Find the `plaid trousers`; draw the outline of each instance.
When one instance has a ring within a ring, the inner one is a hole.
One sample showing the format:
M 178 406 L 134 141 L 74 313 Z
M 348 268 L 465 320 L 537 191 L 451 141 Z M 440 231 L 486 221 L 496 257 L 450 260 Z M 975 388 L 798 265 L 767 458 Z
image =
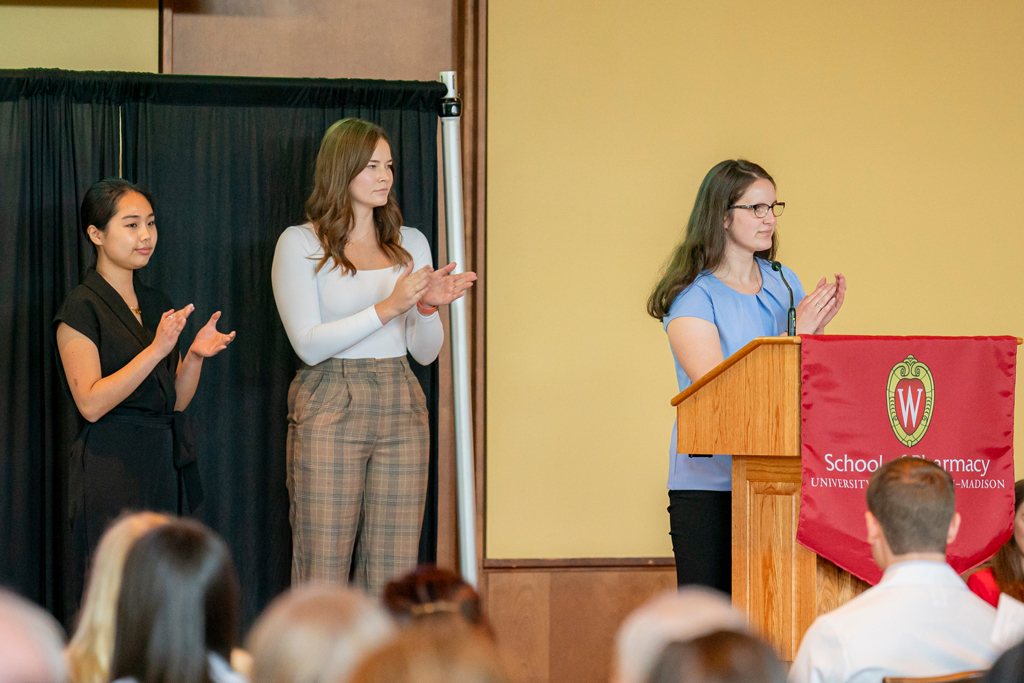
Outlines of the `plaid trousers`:
M 405 357 L 385 359 L 331 359 L 299 370 L 290 387 L 288 401 L 287 481 L 293 539 L 292 586 L 312 581 L 346 585 L 350 579 L 374 598 L 380 595 L 386 582 L 416 567 L 428 474 L 429 442 L 428 417 L 425 396 Z

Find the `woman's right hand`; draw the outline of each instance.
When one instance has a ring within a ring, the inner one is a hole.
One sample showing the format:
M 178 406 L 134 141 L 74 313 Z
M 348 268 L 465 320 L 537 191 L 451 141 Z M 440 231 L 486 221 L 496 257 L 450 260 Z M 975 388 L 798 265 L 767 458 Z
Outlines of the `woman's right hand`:
M 824 277 L 813 292 L 805 297 L 796 307 L 796 334 L 816 334 L 821 324 L 836 305 L 837 282 L 828 283 Z
M 410 263 L 399 277 L 391 294 L 387 299 L 377 306 L 377 313 L 383 324 L 411 309 L 423 295 L 429 283 L 429 277 L 433 269 L 429 266 L 425 266 L 417 271 L 413 272 L 414 265 Z
M 159 359 L 163 359 L 173 351 L 188 317 L 194 309 L 194 305 L 190 304 L 184 308 L 177 311 L 171 310 L 166 312 L 162 315 L 153 341 L 150 346 L 157 355 Z

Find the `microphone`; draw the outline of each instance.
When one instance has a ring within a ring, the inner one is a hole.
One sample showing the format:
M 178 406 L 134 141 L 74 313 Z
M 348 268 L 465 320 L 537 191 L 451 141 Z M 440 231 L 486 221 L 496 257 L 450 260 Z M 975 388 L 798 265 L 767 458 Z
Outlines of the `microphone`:
M 796 332 L 796 312 L 794 302 L 793 290 L 786 280 L 782 270 L 782 264 L 777 261 L 772 261 L 771 266 L 774 271 L 778 272 L 782 280 L 789 292 L 790 298 L 790 305 L 788 315 L 787 331 L 789 336 L 795 336 Z

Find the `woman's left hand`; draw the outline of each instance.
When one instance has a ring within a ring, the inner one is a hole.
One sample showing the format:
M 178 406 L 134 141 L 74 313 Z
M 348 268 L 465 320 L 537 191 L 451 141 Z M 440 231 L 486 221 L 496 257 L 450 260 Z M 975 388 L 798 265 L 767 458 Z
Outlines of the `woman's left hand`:
M 842 273 L 835 274 L 837 288 L 834 297 L 834 304 L 824 317 L 814 334 L 824 334 L 825 327 L 837 314 L 843 303 L 847 286 L 846 278 Z M 823 277 L 821 283 L 823 283 L 827 280 Z
M 223 350 L 234 340 L 236 332 L 232 331 L 228 334 L 222 334 L 216 328 L 216 324 L 222 313 L 218 311 L 212 315 L 207 324 L 199 330 L 189 352 L 203 358 L 211 357 Z
M 444 304 L 449 304 L 456 299 L 461 298 L 477 279 L 477 275 L 471 271 L 454 275 L 450 274 L 456 268 L 456 263 L 451 263 L 443 268 L 434 271 L 430 274 L 427 288 L 420 301 L 425 307 L 434 307 Z

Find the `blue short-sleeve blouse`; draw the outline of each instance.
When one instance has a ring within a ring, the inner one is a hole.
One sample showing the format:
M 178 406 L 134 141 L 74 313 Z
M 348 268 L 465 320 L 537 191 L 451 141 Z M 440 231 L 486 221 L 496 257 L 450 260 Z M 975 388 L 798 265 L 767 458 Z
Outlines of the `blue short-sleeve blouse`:
M 718 327 L 723 354 L 727 358 L 757 337 L 782 335 L 786 332 L 789 303 L 789 293 L 778 273 L 772 270 L 769 262 L 757 258 L 762 273 L 762 289 L 756 294 L 743 294 L 729 287 L 708 271 L 703 272 L 675 298 L 663 323 L 665 330 L 672 320 L 681 317 L 694 317 L 710 321 Z M 693 458 L 676 452 L 677 425 L 673 426 L 670 448 L 670 462 L 668 484 L 669 490 L 700 490 L 727 491 L 731 489 L 731 456 L 718 454 L 708 457 Z M 794 303 L 798 304 L 806 296 L 798 277 L 784 265 L 783 273 L 793 289 Z M 682 392 L 692 383 L 673 354 L 679 388 Z

